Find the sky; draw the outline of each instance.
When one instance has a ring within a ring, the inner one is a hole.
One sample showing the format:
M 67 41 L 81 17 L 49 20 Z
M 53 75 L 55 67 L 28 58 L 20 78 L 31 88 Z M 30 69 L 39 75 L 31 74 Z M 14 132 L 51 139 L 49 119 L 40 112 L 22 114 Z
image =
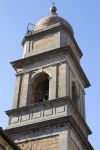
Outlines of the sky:
M 93 134 L 89 136 L 89 140 L 93 146 L 95 150 L 100 150 L 100 137 L 99 139 L 100 131 L 100 116 L 99 118 L 100 110 L 100 72 L 100 16 L 100 0 L 83 0 L 85 1 L 77 0 L 54 0 L 55 3 L 58 10 L 58 15 L 66 19 L 72 26 L 74 30 L 75 38 L 84 55 L 81 60 L 81 64 L 83 68 L 91 83 L 91 87 L 85 90 L 86 92 L 86 114 L 87 122 L 93 133 Z M 1 71 L 0 78 L 0 124 L 3 128 L 7 127 L 8 119 L 5 113 L 6 110 L 10 110 L 12 107 L 13 96 L 15 83 L 15 72 L 10 63 L 11 61 L 16 60 L 22 58 L 23 54 L 23 48 L 21 42 L 26 33 L 26 30 L 28 23 L 36 24 L 39 20 L 49 14 L 49 9 L 51 6 L 52 1 L 50 0 L 0 0 L 0 73 Z

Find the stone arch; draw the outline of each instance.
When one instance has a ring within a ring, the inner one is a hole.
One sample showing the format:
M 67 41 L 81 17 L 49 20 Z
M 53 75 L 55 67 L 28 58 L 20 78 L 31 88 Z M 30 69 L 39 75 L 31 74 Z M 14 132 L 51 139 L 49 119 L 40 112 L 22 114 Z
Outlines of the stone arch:
M 49 97 L 49 75 L 45 72 L 39 72 L 35 74 L 31 79 L 31 92 L 32 90 L 31 95 L 31 104 L 37 103 L 40 102 L 47 101 Z

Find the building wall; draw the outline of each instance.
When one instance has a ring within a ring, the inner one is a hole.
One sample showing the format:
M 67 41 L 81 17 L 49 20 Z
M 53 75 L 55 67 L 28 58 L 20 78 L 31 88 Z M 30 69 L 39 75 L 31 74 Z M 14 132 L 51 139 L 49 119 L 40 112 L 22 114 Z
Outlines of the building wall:
M 47 34 L 46 35 L 41 37 L 41 35 L 39 38 L 39 36 L 33 39 L 30 39 L 28 42 L 27 40 L 24 46 L 24 57 L 25 57 L 37 54 L 51 50 L 55 49 L 60 47 L 60 32 L 55 32 L 57 33 L 53 32 L 55 33 Z
M 60 137 L 56 136 L 50 136 L 52 137 L 38 139 L 36 140 L 32 140 L 20 143 L 18 145 L 21 149 L 22 150 L 58 150 L 59 148 L 58 149 L 58 144 L 59 140 L 57 139 Z
M 79 111 L 83 118 L 85 119 L 85 97 L 84 86 L 83 82 L 84 83 L 82 79 L 80 74 L 79 73 L 79 72 L 72 59 L 70 55 L 67 55 L 67 62 L 69 63 L 67 63 L 69 70 L 69 83 L 70 81 L 68 88 L 69 86 L 69 96 L 72 97 L 72 84 L 74 81 L 77 91 L 78 99 L 78 103 Z
M 41 72 L 44 72 L 48 74 L 49 76 L 49 100 L 58 98 L 68 96 L 72 97 L 72 83 L 74 82 L 76 86 L 78 98 L 78 107 L 81 114 L 85 119 L 85 110 L 84 87 L 82 80 L 74 63 L 69 55 L 59 54 L 56 57 L 54 56 L 48 58 L 48 57 L 43 60 L 42 59 L 37 62 L 34 63 L 30 66 L 26 66 L 28 67 L 23 69 L 27 70 L 30 69 L 30 71 L 29 72 L 25 72 L 17 76 L 16 83 L 14 98 L 14 101 L 13 108 L 25 106 L 30 104 L 32 96 L 31 95 L 32 92 L 30 87 L 31 87 L 32 80 L 33 80 L 35 75 Z
M 33 128 L 29 130 L 27 130 L 21 131 L 15 134 L 15 133 L 11 135 L 11 136 L 15 142 L 21 149 L 22 150 L 66 150 L 67 147 L 67 150 L 69 150 L 71 149 L 68 149 L 69 141 L 69 126 L 68 128 L 67 124 L 61 123 L 59 124 L 52 125 L 41 127 Z

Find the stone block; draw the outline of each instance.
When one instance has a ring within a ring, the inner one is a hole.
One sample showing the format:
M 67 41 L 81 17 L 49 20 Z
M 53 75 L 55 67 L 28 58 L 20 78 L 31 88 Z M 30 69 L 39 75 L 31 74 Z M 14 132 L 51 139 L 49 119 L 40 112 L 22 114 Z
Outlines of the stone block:
M 18 123 L 19 121 L 19 117 L 12 117 L 10 121 L 10 124 Z
M 61 106 L 63 107 L 57 107 L 56 109 L 56 113 L 61 113 L 65 112 L 65 106 Z
M 41 112 L 34 112 L 32 116 L 32 119 L 40 118 L 41 116 Z
M 30 119 L 30 115 L 28 113 L 27 115 L 23 115 L 21 119 L 22 121 L 26 121 Z
M 44 110 L 44 116 L 54 115 L 53 114 L 53 109 L 46 109 L 48 110 Z

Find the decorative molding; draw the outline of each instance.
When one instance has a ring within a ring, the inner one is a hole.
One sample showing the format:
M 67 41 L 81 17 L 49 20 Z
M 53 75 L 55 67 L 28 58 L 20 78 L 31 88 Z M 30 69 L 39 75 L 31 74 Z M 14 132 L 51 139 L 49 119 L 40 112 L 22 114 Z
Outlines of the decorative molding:
M 85 121 L 83 119 L 81 115 L 77 109 L 73 104 L 70 98 L 69 97 L 66 97 L 62 98 L 51 100 L 44 102 L 36 104 L 33 105 L 20 108 L 8 111 L 6 111 L 6 113 L 12 120 L 12 115 L 14 120 L 14 115 L 15 117 L 15 121 L 11 120 L 10 122 L 10 126 L 9 124 L 8 129 L 23 126 L 30 124 L 32 124 L 40 122 L 43 123 L 46 119 L 47 121 L 58 118 L 63 118 L 61 117 L 67 116 L 65 117 L 72 115 L 74 119 L 85 136 L 86 137 L 88 137 L 89 134 L 91 134 L 91 132 Z M 23 118 L 25 119 L 22 119 L 22 116 L 27 116 Z M 16 122 L 16 118 L 17 116 L 17 120 Z M 26 122 L 25 120 L 26 117 Z

